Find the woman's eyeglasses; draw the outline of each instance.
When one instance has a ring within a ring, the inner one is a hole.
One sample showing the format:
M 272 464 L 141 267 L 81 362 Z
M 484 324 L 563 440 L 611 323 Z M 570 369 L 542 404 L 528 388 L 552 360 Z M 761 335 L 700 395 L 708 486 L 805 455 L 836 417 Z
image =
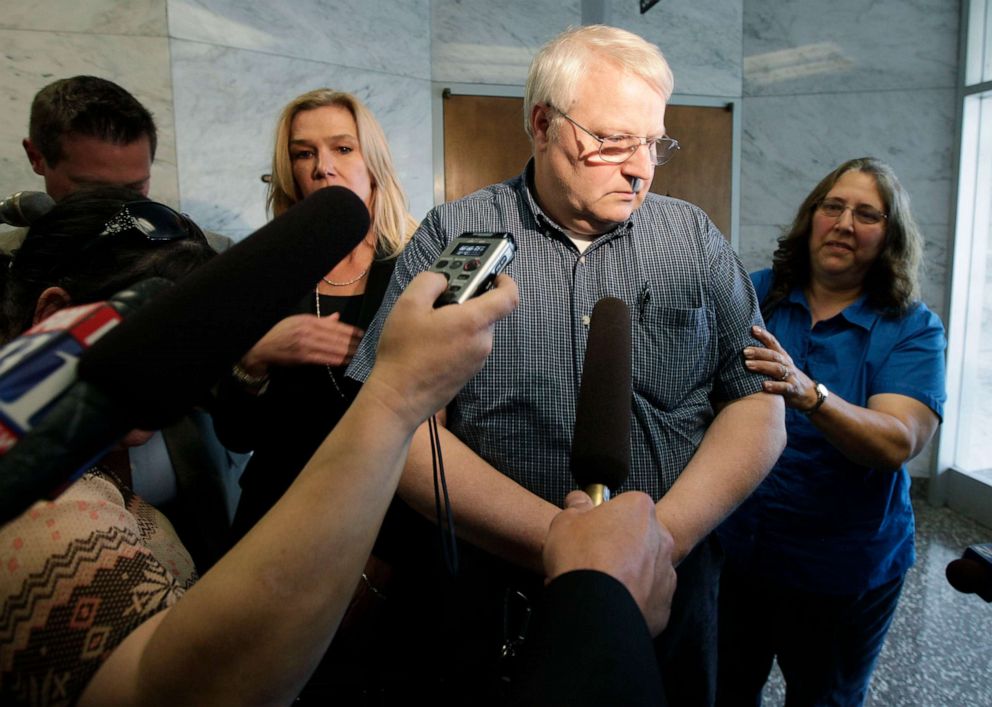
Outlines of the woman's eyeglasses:
M 851 210 L 854 220 L 863 225 L 875 225 L 888 218 L 886 214 L 867 205 L 851 206 L 840 200 L 834 199 L 825 199 L 818 204 L 818 209 L 826 216 L 830 218 L 839 219 L 846 210 Z

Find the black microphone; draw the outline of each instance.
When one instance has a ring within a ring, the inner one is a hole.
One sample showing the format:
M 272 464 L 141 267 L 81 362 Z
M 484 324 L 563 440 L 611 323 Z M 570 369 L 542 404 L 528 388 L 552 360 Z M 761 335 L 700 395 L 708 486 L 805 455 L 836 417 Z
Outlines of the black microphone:
M 985 602 L 992 602 L 992 544 L 970 545 L 964 552 L 962 558 L 954 560 L 947 565 L 945 572 L 948 581 L 958 592 L 978 594 Z
M 0 222 L 19 227 L 28 227 L 36 220 L 50 211 L 56 202 L 45 192 L 27 191 L 19 191 L 0 201 Z
M 117 294 L 108 301 L 61 310 L 3 349 L 12 352 L 3 361 L 9 365 L 0 377 L 0 393 L 4 398 L 0 413 L 0 428 L 8 432 L 0 462 L 0 523 L 5 523 L 19 515 L 38 499 L 54 497 L 104 454 L 132 428 L 109 397 L 97 387 L 78 380 L 76 374 L 77 362 L 86 350 L 126 317 L 173 283 L 163 278 L 149 278 Z
M 609 498 L 610 490 L 618 488 L 627 478 L 630 468 L 630 427 L 632 392 L 631 373 L 631 338 L 629 309 L 623 301 L 612 297 L 606 297 L 597 302 L 592 313 L 577 406 L 571 457 L 571 473 L 578 486 L 587 492 L 596 506 Z
M 124 407 L 133 427 L 152 430 L 172 423 L 190 410 L 251 346 L 297 306 L 314 285 L 366 236 L 371 220 L 362 199 L 345 187 L 329 187 L 316 192 L 188 276 L 94 345 L 79 361 L 79 379 L 97 384 Z

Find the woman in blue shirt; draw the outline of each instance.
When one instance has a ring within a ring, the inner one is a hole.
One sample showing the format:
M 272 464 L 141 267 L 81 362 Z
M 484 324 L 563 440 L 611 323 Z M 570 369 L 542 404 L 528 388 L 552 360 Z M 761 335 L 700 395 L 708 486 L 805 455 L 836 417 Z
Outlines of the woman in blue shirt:
M 922 238 L 909 210 L 909 198 L 890 168 L 872 157 L 847 161 L 824 178 L 804 200 L 789 231 L 779 241 L 771 269 L 752 274 L 768 330 L 753 331 L 765 347 L 749 347 L 743 352 L 748 369 L 767 375 L 764 390 L 783 396 L 787 407 L 788 446 L 767 479 L 719 529 L 727 557 L 720 593 L 718 705 L 759 705 L 763 686 L 776 656 L 787 683 L 786 705 L 860 705 L 864 700 L 872 670 L 892 618 L 906 571 L 914 562 L 914 524 L 905 463 L 924 448 L 940 422 L 944 400 L 944 330 L 939 318 L 918 300 Z

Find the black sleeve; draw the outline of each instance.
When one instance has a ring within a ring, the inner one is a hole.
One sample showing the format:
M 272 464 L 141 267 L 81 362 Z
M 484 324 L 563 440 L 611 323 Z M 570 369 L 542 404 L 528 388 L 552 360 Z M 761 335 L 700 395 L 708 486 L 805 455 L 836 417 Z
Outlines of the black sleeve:
M 651 636 L 640 609 L 622 583 L 604 573 L 588 570 L 572 571 L 557 578 L 547 588 L 524 649 L 522 673 L 512 686 L 511 705 L 666 705 Z

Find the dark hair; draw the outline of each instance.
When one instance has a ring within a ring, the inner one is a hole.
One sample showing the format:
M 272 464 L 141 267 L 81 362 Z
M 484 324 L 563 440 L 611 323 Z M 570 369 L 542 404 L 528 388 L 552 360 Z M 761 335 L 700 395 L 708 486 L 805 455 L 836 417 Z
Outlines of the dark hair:
M 67 291 L 73 303 L 78 304 L 103 300 L 139 281 L 155 276 L 177 280 L 216 254 L 200 233 L 186 239 L 167 241 L 153 241 L 142 238 L 105 236 L 99 247 L 92 246 L 106 224 L 127 203 L 149 199 L 125 188 L 105 186 L 71 193 L 32 225 L 21 247 L 0 264 L 0 291 L 3 297 L 0 309 L 0 342 L 6 342 L 31 327 L 38 296 L 48 287 L 59 286 Z
M 72 134 L 91 137 L 118 145 L 129 145 L 144 136 L 148 136 L 151 158 L 154 159 L 157 146 L 157 131 L 151 113 L 127 91 L 113 82 L 93 76 L 77 76 L 56 81 L 46 86 L 34 97 L 30 111 L 29 138 L 50 166 L 54 166 L 63 158 L 62 137 Z
M 864 288 L 869 306 L 888 316 L 899 316 L 919 297 L 919 283 L 923 238 L 911 212 L 909 196 L 890 167 L 876 158 L 862 157 L 847 161 L 825 176 L 807 196 L 799 207 L 792 225 L 778 240 L 778 246 L 773 255 L 773 284 L 762 305 L 762 311 L 766 318 L 793 288 L 807 286 L 810 276 L 809 242 L 813 213 L 842 175 L 852 170 L 873 175 L 887 215 L 884 245 L 865 277 Z

